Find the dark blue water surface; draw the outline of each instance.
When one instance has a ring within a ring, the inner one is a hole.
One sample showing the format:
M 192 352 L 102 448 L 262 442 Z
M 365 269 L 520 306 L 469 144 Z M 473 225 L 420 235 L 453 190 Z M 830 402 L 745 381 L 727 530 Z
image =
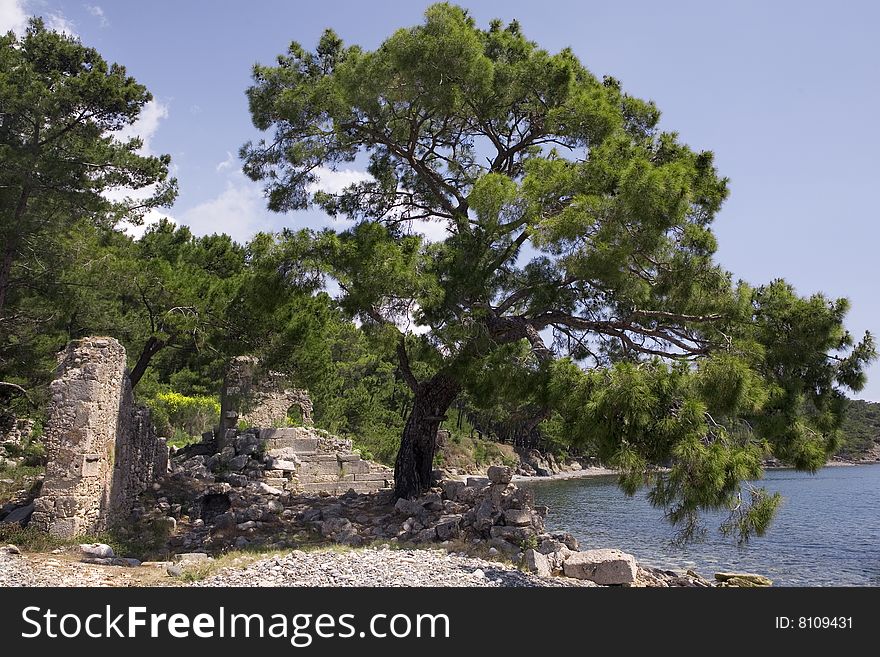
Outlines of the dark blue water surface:
M 825 467 L 815 475 L 784 469 L 768 470 L 762 486 L 782 494 L 783 502 L 772 525 L 763 538 L 754 538 L 744 547 L 738 546 L 734 540 L 721 536 L 717 529 L 724 516 L 709 516 L 706 523 L 710 531 L 703 542 L 682 546 L 673 545 L 674 531 L 664 518 L 662 510 L 651 507 L 643 493 L 629 498 L 617 487 L 615 477 L 594 477 L 566 480 L 526 482 L 519 484 L 534 491 L 537 503 L 549 505 L 547 529 L 568 531 L 577 537 L 583 549 L 615 547 L 634 554 L 641 563 L 679 570 L 691 568 L 710 579 L 714 572 L 729 570 L 755 572 L 769 576 L 777 585 L 798 586 L 880 586 L 880 464 L 848 467 Z

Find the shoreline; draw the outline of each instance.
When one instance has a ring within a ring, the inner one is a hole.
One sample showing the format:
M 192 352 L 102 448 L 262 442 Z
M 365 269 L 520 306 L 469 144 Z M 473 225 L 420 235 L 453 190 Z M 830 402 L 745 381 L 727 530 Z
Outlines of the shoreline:
M 620 474 L 616 469 L 597 466 L 574 470 L 565 471 L 546 476 L 536 476 L 514 475 L 512 481 L 518 483 L 549 481 L 555 481 L 584 478 L 610 476 Z M 880 465 L 880 461 L 849 461 L 833 460 L 827 462 L 824 467 L 853 467 L 869 465 Z M 775 470 L 796 469 L 792 466 L 784 465 L 766 465 L 764 470 Z
M 615 469 L 600 467 L 591 467 L 578 470 L 573 470 L 565 471 L 546 476 L 534 476 L 514 475 L 511 481 L 520 483 L 524 482 L 541 481 L 553 481 L 582 478 L 617 475 L 619 471 Z

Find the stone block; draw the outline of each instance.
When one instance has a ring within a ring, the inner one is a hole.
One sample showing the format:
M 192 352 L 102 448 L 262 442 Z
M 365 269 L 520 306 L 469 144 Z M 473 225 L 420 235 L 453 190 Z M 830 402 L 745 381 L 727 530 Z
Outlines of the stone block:
M 101 473 L 101 455 L 99 454 L 91 453 L 82 455 L 82 460 L 80 468 L 80 473 L 82 477 L 98 477 Z
M 631 583 L 635 581 L 637 570 L 637 564 L 634 556 L 615 549 L 599 549 L 571 553 L 562 564 L 565 575 L 573 578 L 589 580 L 601 585 L 617 585 Z
M 370 472 L 370 466 L 368 462 L 360 460 L 356 461 L 339 462 L 340 468 L 344 473 L 353 475 L 358 474 L 365 474 Z
M 298 472 L 301 477 L 328 475 L 338 476 L 340 471 L 339 464 L 334 460 L 330 462 L 304 462 Z
M 66 539 L 72 538 L 78 534 L 79 523 L 77 518 L 56 518 L 49 524 L 49 534 L 55 537 Z
M 385 473 L 379 472 L 369 472 L 365 473 L 355 474 L 355 480 L 363 482 L 384 482 L 390 480 L 391 476 Z

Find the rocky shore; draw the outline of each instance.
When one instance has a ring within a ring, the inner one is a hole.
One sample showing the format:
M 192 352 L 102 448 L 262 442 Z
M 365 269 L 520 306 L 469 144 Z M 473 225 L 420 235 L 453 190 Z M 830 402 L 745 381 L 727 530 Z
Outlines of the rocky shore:
M 80 550 L 74 547 L 51 554 L 26 554 L 11 546 L 0 548 L 0 587 L 129 587 L 133 586 L 266 587 L 341 587 L 364 586 L 395 587 L 601 587 L 593 581 L 566 577 L 545 577 L 525 572 L 508 563 L 478 558 L 441 549 L 392 549 L 387 546 L 346 549 L 341 551 L 321 550 L 308 552 L 297 550 L 256 559 L 251 555 L 243 555 L 201 580 L 192 581 L 193 577 L 181 577 L 181 573 L 201 568 L 210 562 L 210 557 L 172 562 L 153 562 L 131 567 L 123 567 L 84 562 Z M 710 587 L 716 584 L 696 575 L 639 567 L 632 587 Z

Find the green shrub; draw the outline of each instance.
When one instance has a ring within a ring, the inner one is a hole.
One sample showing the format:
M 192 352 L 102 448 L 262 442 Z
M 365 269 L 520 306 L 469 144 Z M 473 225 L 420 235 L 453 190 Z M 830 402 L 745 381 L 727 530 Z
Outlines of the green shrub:
M 160 392 L 146 402 L 151 411 L 153 423 L 161 435 L 171 436 L 173 440 L 179 440 L 181 436 L 198 436 L 219 424 L 220 404 L 215 398 L 206 396 L 188 396 L 175 392 Z

